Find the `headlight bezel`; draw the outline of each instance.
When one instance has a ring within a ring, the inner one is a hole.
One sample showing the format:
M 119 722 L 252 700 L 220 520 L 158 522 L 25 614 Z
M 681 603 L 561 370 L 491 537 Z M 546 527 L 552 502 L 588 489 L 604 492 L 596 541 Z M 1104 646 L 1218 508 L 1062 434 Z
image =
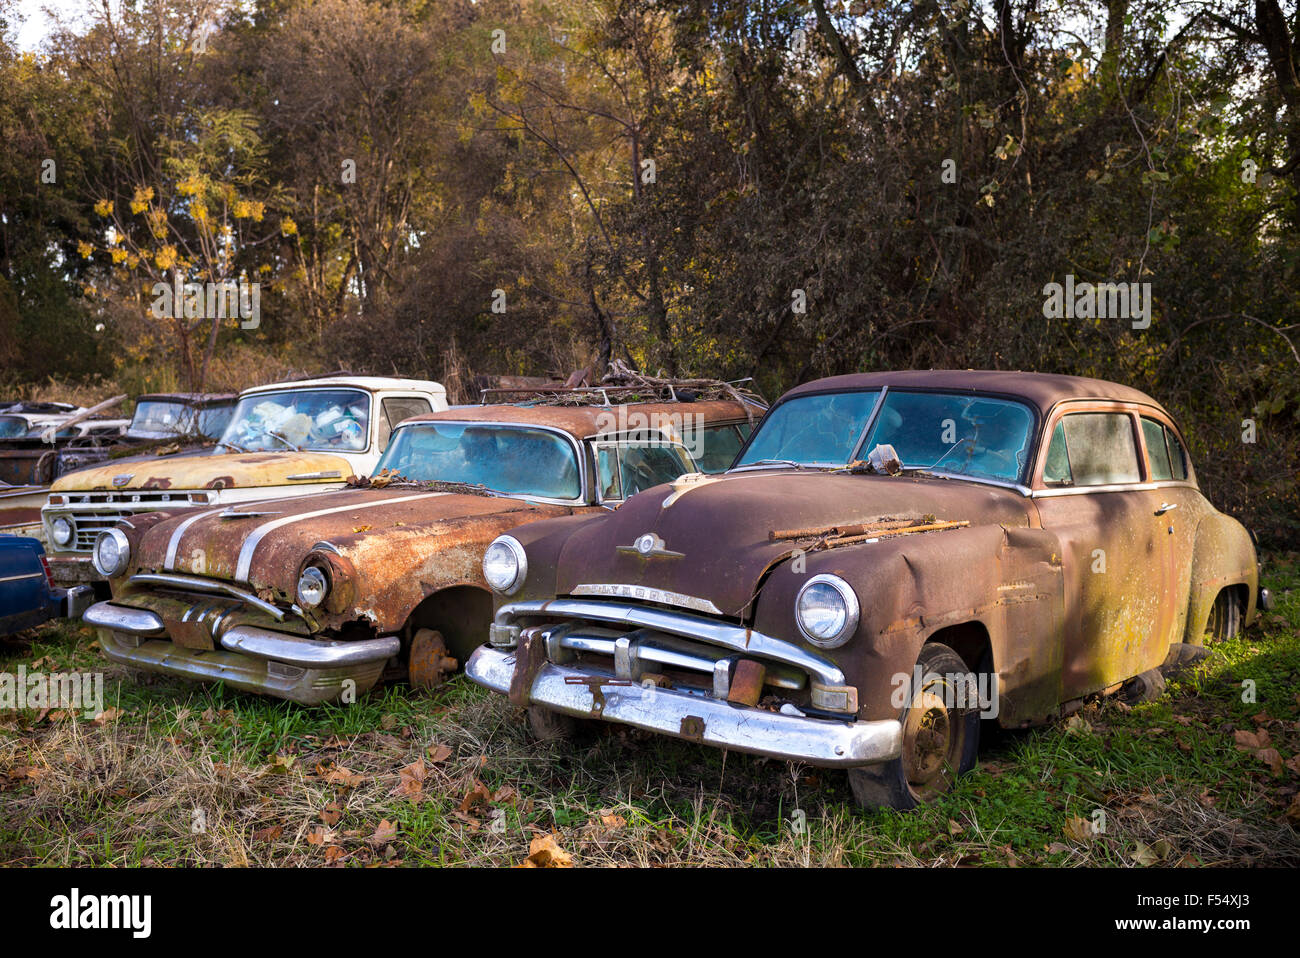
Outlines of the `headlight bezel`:
M 802 637 L 811 644 L 822 649 L 833 649 L 841 647 L 849 641 L 856 632 L 860 621 L 860 602 L 852 586 L 840 576 L 828 573 L 822 573 L 812 577 L 800 587 L 795 597 L 793 613 L 796 625 Z M 801 612 L 801 607 L 804 597 L 811 588 L 822 584 L 833 589 L 839 596 L 844 605 L 845 617 L 844 623 L 834 635 L 828 638 L 821 637 L 806 627 Z
M 130 539 L 119 529 L 107 529 L 97 537 L 91 553 L 92 564 L 96 570 L 100 574 L 109 579 L 119 576 L 129 567 L 131 556 Z M 117 547 L 117 561 L 112 568 L 107 567 L 101 558 L 101 545 L 107 540 L 113 541 Z
M 301 568 L 295 588 L 295 598 L 300 607 L 304 609 L 315 609 L 323 605 L 330 595 L 332 587 L 331 577 L 329 569 L 318 563 L 308 563 Z M 320 592 L 319 597 L 313 601 L 304 595 L 304 581 L 310 577 L 318 581 Z
M 76 527 L 75 522 L 71 516 L 58 516 L 50 521 L 50 532 L 51 540 L 55 546 L 61 549 L 67 548 L 74 542 L 76 534 Z M 57 532 L 61 522 L 68 529 L 66 540 L 60 541 Z
M 506 596 L 514 595 L 519 591 L 527 577 L 528 567 L 526 551 L 520 542 L 512 536 L 504 534 L 495 538 L 485 551 L 482 563 L 484 579 L 492 590 Z M 488 569 L 489 556 L 497 546 L 504 546 L 515 560 L 515 571 L 511 580 L 503 586 L 497 585 L 489 574 Z

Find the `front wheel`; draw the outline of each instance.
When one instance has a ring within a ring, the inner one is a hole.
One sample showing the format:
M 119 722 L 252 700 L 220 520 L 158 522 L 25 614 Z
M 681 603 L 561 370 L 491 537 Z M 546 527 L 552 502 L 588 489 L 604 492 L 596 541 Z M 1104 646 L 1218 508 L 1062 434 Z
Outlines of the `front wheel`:
M 891 807 L 904 810 L 923 805 L 950 791 L 958 777 L 974 768 L 978 749 L 980 712 L 975 676 L 956 652 L 939 642 L 924 645 L 916 661 L 922 677 L 918 687 L 910 678 L 906 703 L 899 720 L 904 724 L 901 756 L 888 762 L 848 770 L 849 782 L 857 803 L 863 807 Z

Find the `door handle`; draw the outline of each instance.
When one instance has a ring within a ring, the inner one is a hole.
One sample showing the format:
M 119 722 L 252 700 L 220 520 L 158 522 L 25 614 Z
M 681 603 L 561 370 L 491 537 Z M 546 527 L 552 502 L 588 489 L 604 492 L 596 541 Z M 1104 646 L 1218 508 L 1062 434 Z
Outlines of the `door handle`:
M 1176 508 L 1177 508 L 1177 503 L 1166 503 L 1161 504 L 1154 514 L 1158 516 Z

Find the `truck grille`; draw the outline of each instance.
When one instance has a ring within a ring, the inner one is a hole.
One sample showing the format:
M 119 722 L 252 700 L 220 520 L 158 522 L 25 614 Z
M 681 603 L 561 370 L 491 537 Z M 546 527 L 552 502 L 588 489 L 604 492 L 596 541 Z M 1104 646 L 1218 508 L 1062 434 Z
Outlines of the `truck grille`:
M 172 508 L 186 508 L 207 501 L 206 493 L 199 495 L 158 491 L 142 491 L 125 493 L 98 492 L 52 495 L 45 511 L 47 524 L 58 517 L 69 517 L 74 523 L 74 538 L 64 551 L 91 552 L 98 536 L 103 532 L 113 528 L 134 514 Z

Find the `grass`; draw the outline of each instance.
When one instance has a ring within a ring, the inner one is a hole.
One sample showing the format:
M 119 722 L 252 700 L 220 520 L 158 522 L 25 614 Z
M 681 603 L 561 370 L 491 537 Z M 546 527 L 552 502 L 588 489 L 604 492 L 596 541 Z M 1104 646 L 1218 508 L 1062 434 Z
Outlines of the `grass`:
M 1211 657 L 1173 682 L 1161 700 L 1130 709 L 1112 700 L 1092 703 L 1071 719 L 1029 732 L 994 733 L 984 742 L 979 768 L 941 801 L 911 814 L 855 808 L 843 774 L 726 753 L 611 726 L 584 747 L 533 743 L 506 702 L 459 678 L 431 695 L 395 686 L 344 707 L 309 709 L 226 690 L 155 678 L 139 682 L 100 659 L 91 631 L 65 623 L 48 625 L 0 648 L 0 670 L 104 671 L 107 714 L 94 721 L 72 713 L 0 712 L 0 865 L 511 865 L 522 863 L 550 837 L 552 857 L 582 865 L 912 865 L 1300 865 L 1300 554 L 1272 557 L 1266 577 L 1280 607 L 1242 637 L 1214 646 Z M 1254 701 L 1243 700 L 1244 683 L 1254 686 Z

